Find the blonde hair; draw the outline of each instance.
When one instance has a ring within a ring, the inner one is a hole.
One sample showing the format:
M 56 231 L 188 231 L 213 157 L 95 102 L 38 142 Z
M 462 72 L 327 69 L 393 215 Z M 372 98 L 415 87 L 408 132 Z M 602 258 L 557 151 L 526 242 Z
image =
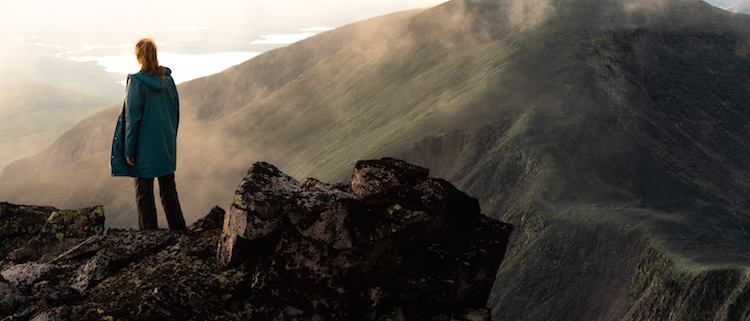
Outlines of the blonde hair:
M 158 74 L 159 78 L 164 78 L 164 67 L 159 66 L 158 62 L 157 53 L 157 48 L 155 43 L 152 38 L 141 38 L 137 43 L 135 47 L 135 54 L 139 63 L 141 66 L 141 70 L 151 75 Z

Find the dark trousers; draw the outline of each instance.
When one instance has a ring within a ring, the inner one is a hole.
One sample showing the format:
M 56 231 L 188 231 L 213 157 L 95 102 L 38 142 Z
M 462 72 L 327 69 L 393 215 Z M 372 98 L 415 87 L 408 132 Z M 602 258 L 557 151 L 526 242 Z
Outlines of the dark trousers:
M 158 229 L 157 222 L 155 202 L 153 188 L 154 178 L 135 178 L 137 208 L 139 216 L 139 226 L 141 231 Z M 161 199 L 168 223 L 170 229 L 177 230 L 186 230 L 186 226 L 179 202 L 173 173 L 158 178 L 159 182 L 160 194 Z

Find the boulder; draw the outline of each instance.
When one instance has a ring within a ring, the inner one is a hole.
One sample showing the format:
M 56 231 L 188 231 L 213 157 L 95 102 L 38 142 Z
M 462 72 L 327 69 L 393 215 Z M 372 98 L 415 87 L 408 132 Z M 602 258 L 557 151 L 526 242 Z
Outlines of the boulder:
M 37 282 L 55 275 L 55 273 L 61 268 L 56 265 L 46 263 L 28 262 L 29 263 L 20 264 L 9 267 L 0 272 L 0 275 L 10 283 L 23 291 L 29 288 Z
M 141 258 L 157 253 L 169 245 L 174 239 L 173 233 L 167 230 L 159 230 L 140 232 L 125 230 L 110 230 L 107 234 L 94 236 L 63 253 L 52 261 L 56 262 L 70 260 L 96 253 L 77 269 L 70 280 L 68 286 L 83 295 L 92 285 L 101 281 L 107 276 L 112 274 L 124 266 Z
M 225 267 L 254 256 L 266 253 L 267 244 L 274 247 L 281 228 L 297 223 L 315 213 L 321 212 L 331 203 L 339 198 L 355 197 L 352 193 L 346 190 L 342 186 L 336 187 L 310 178 L 303 184 L 283 173 L 274 166 L 262 161 L 253 165 L 237 190 L 224 219 L 223 229 L 217 253 L 218 261 Z
M 30 321 L 50 321 L 73 320 L 77 320 L 80 313 L 84 308 L 80 306 L 60 306 L 58 307 L 52 308 L 41 312 L 35 315 Z
M 70 281 L 69 287 L 77 291 L 81 294 L 84 294 L 86 290 L 88 290 L 90 286 L 104 279 L 108 267 L 110 262 L 110 257 L 103 253 L 98 253 L 77 269 Z
M 300 185 L 298 181 L 282 173 L 274 166 L 264 162 L 258 162 L 251 167 L 235 194 L 234 199 L 225 215 L 222 234 L 217 253 L 218 260 L 224 265 L 238 262 L 248 248 L 245 241 L 262 238 L 282 225 L 282 220 L 285 207 L 289 207 L 288 199 L 300 189 Z
M 13 254 L 16 261 L 0 261 L 0 321 L 23 320 L 186 320 L 190 321 L 247 319 L 266 320 L 406 320 L 421 319 L 444 320 L 490 320 L 486 303 L 512 227 L 482 215 L 477 201 L 442 179 L 429 178 L 427 170 L 393 159 L 359 162 L 349 182 L 329 184 L 310 177 L 300 183 L 266 162 L 253 165 L 237 191 L 228 212 L 217 207 L 183 233 L 167 230 L 145 231 L 111 229 L 103 233 L 95 229 L 90 234 L 74 232 L 92 230 L 79 215 L 97 213 L 96 209 L 51 212 L 33 237 Z
M 17 262 L 24 262 L 34 260 L 39 260 L 48 262 L 55 258 L 62 252 L 74 246 L 80 242 L 94 235 L 99 235 L 103 233 L 104 229 L 104 214 L 102 206 L 98 206 L 76 210 L 60 210 L 52 212 L 37 235 L 21 247 L 8 254 L 7 258 Z
M 445 180 L 428 178 L 428 170 L 394 159 L 359 161 L 348 184 L 330 185 L 311 178 L 300 185 L 276 169 L 262 163 L 254 165 L 240 187 L 226 217 L 217 259 L 225 266 L 245 262 L 252 277 L 249 302 L 255 302 L 253 318 L 274 320 L 293 319 L 369 319 L 392 318 L 410 319 L 457 318 L 461 320 L 488 320 L 489 314 L 485 305 L 497 270 L 502 259 L 512 227 L 481 214 L 478 201 L 462 192 Z M 266 202 L 270 198 L 277 205 L 272 212 Z M 255 206 L 254 194 L 262 206 Z M 241 236 L 253 235 L 252 239 Z
M 0 260 L 4 259 L 8 253 L 22 246 L 38 234 L 42 228 L 50 214 L 58 210 L 56 208 L 39 206 L 17 205 L 1 202 L 0 207 Z
M 197 221 L 189 227 L 189 230 L 194 231 L 209 230 L 214 229 L 218 229 L 222 228 L 224 220 L 225 214 L 225 210 L 217 206 L 215 206 L 210 212 L 210 213 L 203 218 Z
M 25 298 L 20 292 L 16 286 L 6 280 L 0 274 L 0 315 L 8 315 L 17 308 L 19 304 L 25 303 Z
M 349 183 L 349 187 L 353 193 L 360 197 L 367 197 L 371 195 L 381 195 L 401 186 L 409 185 L 413 185 L 417 182 L 425 180 L 429 174 L 429 170 L 421 167 L 406 163 L 405 161 L 389 158 L 384 158 L 380 160 L 366 160 L 357 162 L 352 176 Z

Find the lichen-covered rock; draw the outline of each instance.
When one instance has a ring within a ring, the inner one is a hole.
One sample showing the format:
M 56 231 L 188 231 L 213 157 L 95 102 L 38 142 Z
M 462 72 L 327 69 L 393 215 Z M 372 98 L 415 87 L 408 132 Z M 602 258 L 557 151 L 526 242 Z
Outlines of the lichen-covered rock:
M 485 306 L 496 272 L 504 253 L 511 227 L 481 214 L 477 200 L 459 191 L 445 180 L 428 178 L 428 170 L 398 160 L 385 159 L 359 162 L 348 185 L 330 185 L 310 178 L 299 188 L 260 186 L 274 183 L 271 179 L 248 176 L 241 186 L 269 192 L 280 191 L 273 195 L 265 195 L 263 199 L 273 198 L 284 209 L 271 216 L 255 215 L 233 204 L 230 213 L 239 213 L 256 221 L 255 226 L 275 226 L 271 232 L 263 230 L 262 237 L 245 243 L 246 251 L 218 258 L 226 263 L 246 261 L 252 278 L 249 302 L 258 302 L 251 316 L 256 319 L 275 320 L 296 319 L 300 320 L 329 319 L 336 320 L 392 318 L 410 319 L 454 318 L 468 320 L 488 320 L 489 313 Z M 222 237 L 237 234 L 236 230 L 227 230 L 227 216 Z M 252 224 L 247 224 L 245 234 L 252 234 Z M 284 175 L 274 170 L 268 172 L 279 177 Z M 246 195 L 241 188 L 237 195 Z
M 313 179 L 309 179 L 303 184 L 283 173 L 271 164 L 260 162 L 253 165 L 235 194 L 234 200 L 224 218 L 223 231 L 217 253 L 219 262 L 224 265 L 230 265 L 260 253 L 265 253 L 263 244 L 268 242 L 275 243 L 274 239 L 278 236 L 277 232 L 285 226 L 296 224 L 310 215 L 325 210 L 327 206 L 337 199 L 349 197 L 355 197 L 352 193 L 341 188 L 323 183 Z
M 407 185 L 414 185 L 416 182 L 425 180 L 428 176 L 429 170 L 421 167 L 406 163 L 405 161 L 389 158 L 385 158 L 380 160 L 370 160 L 360 161 L 356 163 L 354 171 L 349 183 L 349 187 L 353 193 L 360 197 L 367 197 L 371 195 L 385 194 L 391 189 Z
M 6 280 L 0 274 L 0 315 L 7 315 L 11 312 L 21 303 L 26 299 L 21 293 L 16 286 Z
M 206 229 L 217 229 L 222 228 L 224 220 L 225 214 L 225 210 L 217 206 L 215 206 L 210 212 L 210 213 L 203 218 L 198 220 L 194 224 L 189 227 L 189 230 L 194 231 L 200 231 Z
M 84 308 L 80 306 L 60 306 L 58 307 L 52 308 L 41 312 L 35 315 L 30 321 L 50 321 L 73 320 L 77 320 L 79 314 Z
M 10 315 L 21 306 L 27 302 L 27 298 L 19 292 L 13 292 L 0 297 L 0 315 Z M 4 319 L 1 320 L 5 321 Z
M 40 232 L 50 214 L 58 210 L 52 207 L 15 205 L 3 202 L 0 205 L 0 260 L 4 259 L 8 253 L 20 247 Z
M 243 256 L 247 248 L 243 240 L 250 240 L 262 238 L 281 226 L 285 207 L 289 207 L 289 198 L 301 189 L 298 181 L 282 173 L 274 166 L 264 162 L 259 162 L 252 166 L 241 184 L 236 191 L 234 199 L 225 216 L 223 224 L 223 233 L 219 245 L 217 253 L 220 262 L 226 265 L 238 261 L 238 257 Z
M 0 277 L 0 297 L 4 297 L 6 295 L 14 292 L 17 291 L 13 285 L 5 280 L 4 278 Z
M 12 266 L 3 270 L 0 274 L 5 279 L 15 286 L 22 290 L 30 287 L 37 282 L 51 276 L 61 268 L 54 264 L 31 262 Z
M 238 190 L 228 212 L 217 207 L 185 232 L 112 230 L 80 238 L 66 233 L 62 240 L 79 238 L 78 244 L 64 248 L 47 247 L 52 252 L 24 254 L 31 262 L 0 260 L 0 321 L 28 320 L 188 320 L 374 320 L 489 320 L 489 311 L 485 306 L 511 227 L 480 214 L 478 202 L 443 180 L 427 178 L 427 171 L 393 159 L 362 162 L 352 179 L 360 183 L 327 184 L 309 177 L 301 184 L 269 164 L 255 164 Z M 54 224 L 80 229 L 75 217 L 56 211 L 43 227 L 62 230 Z M 38 235 L 60 242 L 58 238 L 39 228 Z M 360 197 L 351 190 L 352 185 L 362 187 Z
M 107 234 L 94 236 L 70 249 L 53 260 L 55 262 L 69 260 L 96 253 L 76 270 L 69 282 L 68 286 L 83 295 L 89 288 L 124 266 L 141 258 L 153 254 L 162 250 L 171 243 L 174 237 L 173 233 L 167 230 L 159 230 L 140 232 L 124 230 L 110 230 Z
M 13 251 L 7 255 L 7 258 L 17 262 L 23 262 L 33 260 L 50 261 L 62 252 L 74 246 L 80 242 L 94 235 L 102 234 L 104 230 L 104 215 L 102 206 L 98 206 L 76 210 L 60 210 L 52 212 L 37 235 L 23 246 Z
M 93 257 L 86 263 L 80 266 L 76 271 L 73 277 L 71 278 L 69 287 L 77 291 L 82 295 L 91 285 L 104 279 L 106 270 L 109 265 L 110 259 L 108 255 L 100 253 Z

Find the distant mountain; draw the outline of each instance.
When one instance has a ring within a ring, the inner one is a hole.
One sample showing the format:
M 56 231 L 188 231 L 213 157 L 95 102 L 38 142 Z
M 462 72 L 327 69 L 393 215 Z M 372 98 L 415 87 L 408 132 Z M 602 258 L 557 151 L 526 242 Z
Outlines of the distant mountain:
M 34 83 L 16 83 L 12 84 L 0 84 L 0 152 L 3 156 L 0 160 L 0 171 L 11 162 L 37 154 L 53 144 L 58 137 L 83 119 L 106 108 L 112 103 L 104 99 L 49 85 Z
M 330 181 L 343 181 L 355 160 L 393 156 L 429 168 L 479 200 L 488 214 L 514 225 L 511 245 L 500 269 L 490 302 L 495 320 L 611 320 L 698 319 L 743 320 L 750 317 L 750 289 L 746 269 L 750 264 L 750 47 L 750 17 L 717 9 L 699 0 L 455 0 L 427 10 L 401 13 L 353 24 L 265 54 L 222 73 L 183 84 L 179 88 L 186 114 L 179 138 L 178 187 L 190 222 L 214 205 L 229 204 L 228 198 L 249 164 L 259 160 L 271 162 L 298 179 L 311 176 Z M 108 178 L 109 145 L 117 114 L 116 108 L 91 117 L 73 128 L 49 151 L 11 165 L 0 177 L 0 200 L 74 208 L 104 203 L 115 226 L 135 226 L 132 180 Z

